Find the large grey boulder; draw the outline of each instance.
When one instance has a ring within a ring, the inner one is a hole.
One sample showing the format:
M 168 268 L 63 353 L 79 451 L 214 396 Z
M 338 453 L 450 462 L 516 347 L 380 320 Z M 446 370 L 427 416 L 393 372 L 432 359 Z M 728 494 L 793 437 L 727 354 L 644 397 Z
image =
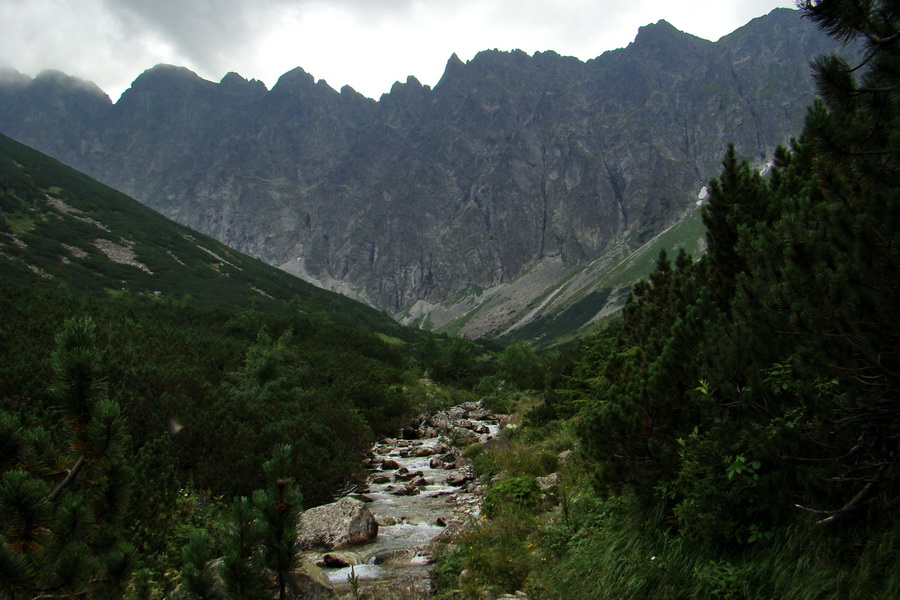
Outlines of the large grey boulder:
M 293 600 L 329 600 L 335 598 L 334 588 L 322 569 L 303 558 L 291 573 L 288 589 L 288 599 Z
M 367 542 L 375 538 L 378 532 L 378 522 L 364 502 L 345 496 L 336 502 L 307 510 L 302 513 L 298 529 L 298 540 L 301 547 L 306 550 L 321 549 L 330 550 L 344 548 Z

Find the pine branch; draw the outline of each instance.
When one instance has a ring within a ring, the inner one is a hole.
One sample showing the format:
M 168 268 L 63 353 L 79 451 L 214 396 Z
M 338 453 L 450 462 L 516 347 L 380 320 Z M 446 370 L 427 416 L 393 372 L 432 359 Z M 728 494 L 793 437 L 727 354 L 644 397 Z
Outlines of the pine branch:
M 48 496 L 46 500 L 50 502 L 54 501 L 64 489 L 70 485 L 75 479 L 78 473 L 84 464 L 85 460 L 83 456 L 80 456 L 73 467 L 69 471 L 67 475 L 63 481 L 59 483 L 55 489 Z
M 816 526 L 824 526 L 832 524 L 848 513 L 854 510 L 865 501 L 875 488 L 876 484 L 881 481 L 881 476 L 887 467 L 882 467 L 878 475 L 872 480 L 867 483 L 863 488 L 840 509 L 835 511 L 827 511 L 814 509 L 798 504 L 794 505 L 802 510 L 816 514 L 827 514 L 829 516 L 816 522 Z

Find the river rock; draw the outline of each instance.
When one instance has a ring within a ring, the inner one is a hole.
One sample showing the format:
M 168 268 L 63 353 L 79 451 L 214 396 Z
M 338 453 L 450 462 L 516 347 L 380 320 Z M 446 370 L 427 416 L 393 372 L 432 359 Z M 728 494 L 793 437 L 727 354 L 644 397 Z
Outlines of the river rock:
M 372 560 L 372 564 L 387 566 L 403 566 L 411 564 L 428 564 L 433 563 L 435 559 L 429 550 L 423 547 L 413 547 L 387 550 L 376 555 Z
M 391 491 L 390 493 L 396 496 L 408 496 L 417 495 L 421 492 L 419 488 L 414 485 L 405 485 Z
M 424 427 L 420 430 L 422 438 L 433 438 L 438 436 L 439 432 L 437 428 L 428 426 L 430 427 Z
M 405 469 L 401 469 L 396 473 L 394 477 L 394 481 L 409 481 L 414 479 L 418 477 L 423 477 L 423 472 L 421 471 L 411 472 Z
M 437 430 L 449 428 L 451 425 L 451 420 L 449 416 L 445 413 L 437 413 L 429 418 L 428 422 L 431 427 Z
M 483 452 L 495 450 L 501 450 L 510 448 L 512 444 L 508 438 L 501 436 L 489 439 L 482 444 L 482 450 Z
M 472 430 L 460 427 L 454 427 L 452 431 L 452 435 L 456 444 L 459 445 L 467 445 L 478 442 L 479 440 L 478 434 L 473 431 Z
M 291 600 L 323 600 L 335 598 L 334 587 L 321 569 L 306 559 L 301 559 L 291 573 L 288 584 L 288 592 L 287 597 Z
M 472 476 L 464 472 L 460 471 L 454 471 L 448 475 L 445 481 L 449 485 L 457 487 L 461 486 L 472 479 Z
M 298 542 L 302 549 L 314 549 L 320 547 L 330 550 L 344 548 L 369 541 L 375 538 L 378 532 L 378 523 L 365 503 L 345 496 L 336 502 L 307 510 L 302 513 L 298 529 Z
M 391 478 L 386 475 L 375 475 L 372 479 L 372 484 L 385 484 L 390 482 Z
M 451 420 L 458 420 L 466 418 L 467 413 L 466 409 L 461 405 L 459 406 L 452 407 L 445 412 Z
M 481 408 L 471 411 L 470 411 L 468 415 L 470 419 L 479 420 L 490 420 L 492 416 L 488 410 Z
M 381 467 L 382 470 L 395 470 L 400 468 L 400 464 L 395 461 L 390 459 L 387 459 L 382 462 Z

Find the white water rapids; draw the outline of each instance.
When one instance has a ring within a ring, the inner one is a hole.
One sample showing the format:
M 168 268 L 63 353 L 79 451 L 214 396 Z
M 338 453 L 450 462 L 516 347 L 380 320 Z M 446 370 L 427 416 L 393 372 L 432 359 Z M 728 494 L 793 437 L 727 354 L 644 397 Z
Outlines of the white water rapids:
M 379 442 L 373 449 L 372 469 L 366 487 L 358 492 L 380 524 L 378 534 L 373 542 L 331 553 L 350 559 L 352 570 L 362 587 L 385 581 L 403 580 L 420 589 L 427 589 L 430 566 L 433 562 L 433 544 L 438 536 L 468 520 L 476 518 L 480 510 L 480 498 L 474 493 L 475 483 L 466 483 L 455 486 L 447 483 L 447 478 L 462 471 L 458 468 L 447 469 L 437 464 L 448 454 L 448 440 L 442 436 L 413 440 L 390 438 Z M 497 434 L 500 428 L 493 418 L 462 420 L 483 432 L 477 436 L 482 443 Z M 323 569 L 338 592 L 349 589 L 350 567 Z M 412 495 L 396 495 L 398 491 L 419 490 Z M 399 468 L 392 468 L 386 461 L 395 461 Z M 441 539 L 449 543 L 453 539 Z

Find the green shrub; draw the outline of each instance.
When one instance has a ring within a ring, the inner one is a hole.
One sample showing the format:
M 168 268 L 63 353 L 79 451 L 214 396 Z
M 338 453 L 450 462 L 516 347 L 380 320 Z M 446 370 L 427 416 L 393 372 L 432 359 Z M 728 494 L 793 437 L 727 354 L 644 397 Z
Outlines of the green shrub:
M 498 592 L 514 592 L 523 588 L 529 575 L 536 567 L 540 560 L 536 552 L 537 534 L 539 530 L 539 522 L 532 512 L 514 504 L 506 504 L 489 520 L 483 517 L 482 525 L 470 533 L 462 535 L 459 548 L 453 560 L 458 571 L 468 570 L 471 576 L 462 588 L 465 597 L 481 597 L 481 590 L 492 589 Z
M 494 517 L 503 506 L 510 505 L 533 511 L 536 507 L 540 499 L 540 489 L 533 476 L 525 476 L 513 477 L 499 481 L 492 486 L 486 495 L 483 505 L 484 512 L 489 517 Z

